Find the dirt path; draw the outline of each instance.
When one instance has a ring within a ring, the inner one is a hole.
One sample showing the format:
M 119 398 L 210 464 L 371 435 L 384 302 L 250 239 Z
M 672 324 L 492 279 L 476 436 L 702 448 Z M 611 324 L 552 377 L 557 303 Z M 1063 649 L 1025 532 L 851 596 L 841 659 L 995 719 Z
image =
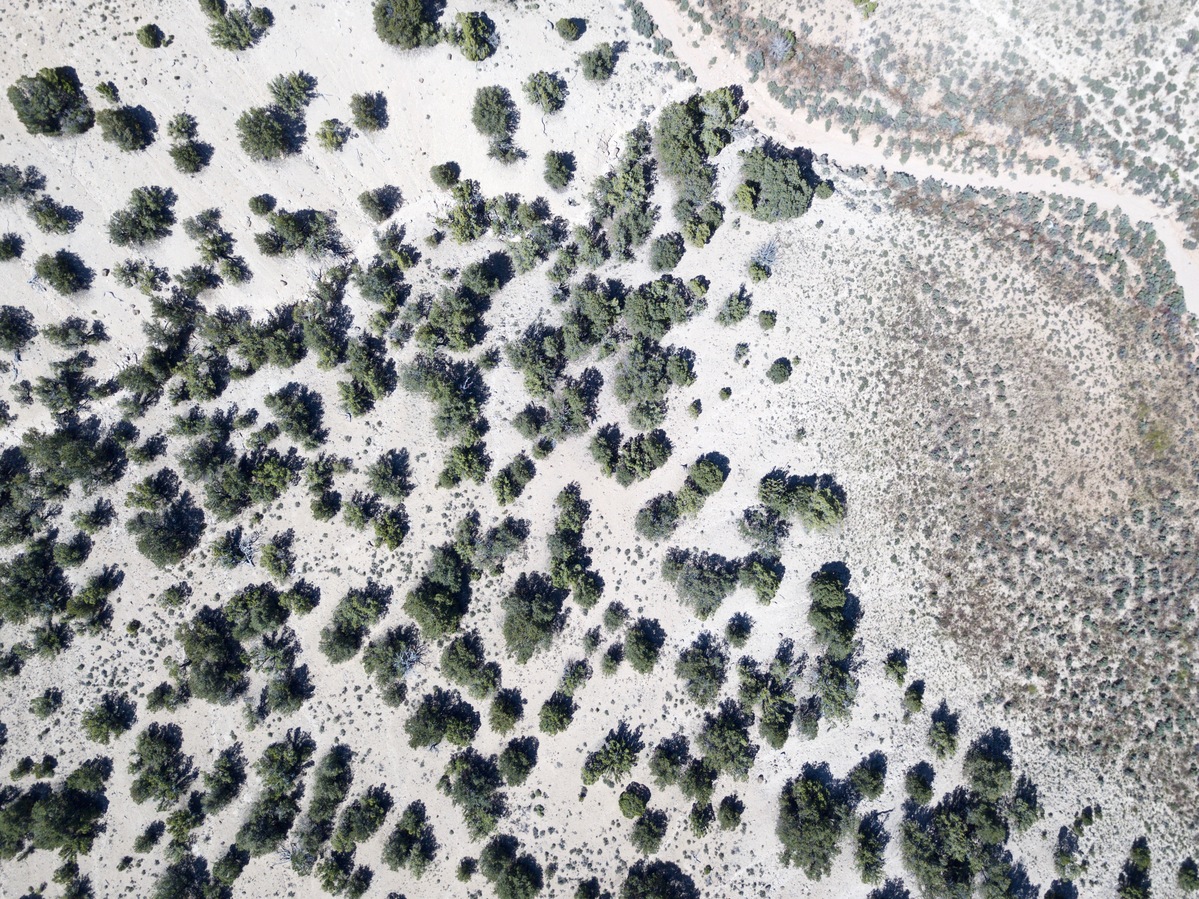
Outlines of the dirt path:
M 664 38 L 669 39 L 679 60 L 691 68 L 704 86 L 710 88 L 726 84 L 741 84 L 750 115 L 762 128 L 789 145 L 806 147 L 818 155 L 825 154 L 840 167 L 866 166 L 907 173 L 921 180 L 930 177 L 957 187 L 996 188 L 1011 191 L 1076 198 L 1105 210 L 1122 212 L 1136 223 L 1146 223 L 1153 227 L 1184 294 L 1187 310 L 1199 316 L 1199 251 L 1184 248 L 1184 230 L 1169 212 L 1155 205 L 1149 198 L 1132 194 L 1118 185 L 1067 183 L 1049 174 L 1004 173 L 997 177 L 986 173 L 956 173 L 915 155 L 901 164 L 873 144 L 877 131 L 862 127 L 857 142 L 839 129 L 825 130 L 823 122 L 807 122 L 802 114 L 791 111 L 771 96 L 763 81 L 749 83 L 744 65 L 713 38 L 704 38 L 699 28 L 670 0 L 642 0 Z M 1086 161 L 1071 160 L 1075 171 L 1087 171 Z M 1057 152 L 1064 159 L 1073 154 Z

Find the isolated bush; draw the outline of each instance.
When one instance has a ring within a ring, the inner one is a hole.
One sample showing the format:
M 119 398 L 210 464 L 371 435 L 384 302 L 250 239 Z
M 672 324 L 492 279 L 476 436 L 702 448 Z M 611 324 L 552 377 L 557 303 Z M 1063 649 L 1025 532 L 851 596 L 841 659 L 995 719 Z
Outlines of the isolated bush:
M 594 49 L 580 54 L 579 61 L 584 77 L 590 81 L 607 81 L 615 70 L 615 54 L 611 44 L 607 42 L 599 43 Z
M 117 737 L 129 730 L 137 720 L 136 706 L 126 693 L 110 692 L 104 694 L 97 703 L 85 712 L 81 719 L 81 727 L 89 740 L 107 745 L 113 737 Z
M 364 132 L 375 132 L 385 129 L 389 123 L 386 96 L 381 92 L 364 93 L 351 95 L 350 108 L 354 126 Z
M 502 735 L 510 732 L 523 717 L 525 701 L 517 689 L 510 688 L 499 690 L 495 695 L 489 708 L 489 725 L 497 733 Z
M 770 146 L 742 152 L 742 183 L 734 195 L 735 204 L 756 219 L 767 221 L 779 221 L 803 215 L 809 208 L 817 179 L 807 162 L 802 160 L 796 153 L 791 153 Z
M 24 247 L 24 240 L 18 235 L 10 231 L 0 235 L 0 262 L 7 261 L 18 258 L 22 255 Z
M 430 864 L 434 862 L 439 846 L 428 818 L 424 804 L 419 801 L 414 801 L 406 807 L 392 832 L 384 843 L 382 860 L 392 871 L 406 868 L 413 877 L 419 879 Z
M 155 186 L 135 188 L 131 193 L 125 209 L 115 211 L 109 221 L 108 232 L 110 240 L 117 245 L 125 247 L 132 246 L 139 247 L 168 236 L 176 220 L 173 208 L 177 197 L 172 189 Z
M 585 758 L 582 771 L 582 779 L 585 784 L 590 785 L 601 779 L 608 781 L 618 781 L 629 775 L 636 764 L 640 753 L 644 746 L 641 736 L 641 728 L 633 729 L 622 720 L 615 729 L 610 729 L 599 747 Z
M 245 9 L 228 9 L 225 0 L 201 0 L 200 7 L 210 16 L 209 35 L 214 45 L 219 48 L 237 52 L 246 50 L 257 44 L 265 35 L 274 22 L 273 14 L 266 7 L 254 7 L 247 3 Z
M 292 123 L 284 112 L 275 106 L 270 107 L 254 107 L 247 110 L 237 119 L 236 127 L 242 149 L 252 159 L 266 161 L 280 158 L 297 150 Z
M 450 797 L 454 805 L 462 809 L 469 837 L 475 841 L 493 832 L 498 825 L 499 820 L 507 814 L 507 795 L 501 791 L 503 780 L 498 769 L 495 756 L 485 757 L 468 747 L 453 756 L 439 785 L 439 789 Z
M 520 842 L 512 836 L 496 836 L 486 845 L 480 854 L 479 869 L 483 876 L 492 883 L 496 895 L 502 899 L 532 899 L 542 891 L 544 875 L 541 865 L 528 853 L 520 853 Z
M 142 26 L 136 33 L 136 37 L 140 44 L 150 49 L 157 49 L 163 46 L 165 39 L 165 35 L 158 25 L 153 23 Z
M 571 42 L 578 40 L 582 33 L 582 24 L 580 20 L 569 18 L 559 18 L 555 24 L 555 29 L 559 35 L 566 41 Z
M 320 651 L 334 664 L 346 661 L 354 656 L 361 648 L 368 632 L 378 621 L 390 605 L 393 588 L 381 586 L 369 579 L 363 588 L 350 588 L 339 602 L 328 625 L 320 631 Z
M 776 832 L 783 845 L 782 863 L 800 867 L 809 879 L 818 880 L 830 873 L 833 862 L 840 850 L 839 841 L 851 824 L 852 814 L 848 804 L 836 794 L 812 766 L 806 766 L 801 776 L 789 780 L 781 794 Z
M 505 88 L 498 86 L 485 86 L 477 90 L 472 108 L 472 122 L 478 132 L 489 139 L 489 155 L 506 162 L 515 161 L 516 151 L 512 144 L 511 136 L 517 125 L 519 117 L 509 91 Z
M 554 735 L 563 731 L 570 725 L 577 707 L 572 698 L 561 691 L 555 691 L 543 704 L 539 712 L 539 726 L 541 731 L 549 735 Z
M 95 115 L 74 69 L 70 67 L 42 68 L 35 76 L 21 76 L 7 91 L 8 98 L 18 118 L 30 134 L 58 135 L 84 133 L 92 127 L 95 121 Z
M 727 653 L 723 647 L 710 633 L 702 631 L 689 647 L 681 652 L 675 667 L 676 674 L 683 682 L 685 691 L 699 706 L 710 705 L 715 699 L 726 680 Z
M 639 860 L 630 867 L 626 878 L 621 888 L 620 899 L 700 899 L 700 893 L 691 877 L 683 871 L 673 862 Z
M 437 22 L 444 4 L 438 0 L 374 0 L 373 17 L 376 34 L 384 42 L 403 49 L 411 49 L 435 44 L 439 38 Z
M 248 203 L 251 212 L 256 215 L 263 216 L 267 215 L 273 211 L 276 207 L 276 202 L 275 198 L 268 194 L 261 194 L 251 197 Z
M 0 309 L 0 349 L 14 353 L 18 352 L 39 334 L 33 316 L 26 308 L 4 304 Z
M 767 372 L 767 376 L 771 382 L 778 384 L 788 380 L 792 373 L 792 366 L 790 361 L 784 357 L 780 357 L 771 364 Z
M 540 108 L 545 114 L 552 114 L 563 108 L 568 91 L 565 81 L 555 73 L 539 71 L 530 75 L 522 87 L 526 97 L 530 103 Z
M 440 662 L 443 675 L 452 683 L 465 687 L 471 696 L 481 700 L 499 690 L 501 675 L 498 663 L 486 661 L 482 640 L 476 631 L 454 637 L 443 649 Z
M 633 848 L 644 855 L 651 855 L 657 852 L 665 835 L 668 822 L 667 814 L 660 810 L 648 810 L 635 821 L 630 833 L 629 841 Z
M 563 152 L 549 151 L 545 156 L 544 178 L 548 185 L 556 189 L 563 189 L 568 186 L 574 176 L 575 166 L 573 154 Z
M 430 176 L 435 185 L 443 189 L 448 189 L 458 183 L 461 171 L 457 163 L 450 161 L 432 166 L 430 170 Z
M 495 54 L 498 44 L 494 24 L 486 14 L 479 12 L 457 13 L 454 27 L 450 34 L 450 39 L 468 60 L 480 62 Z
M 45 233 L 67 234 L 73 232 L 76 226 L 82 219 L 82 214 L 76 209 L 66 205 L 60 204 L 48 195 L 43 195 L 35 200 L 30 201 L 26 208 L 28 213 L 39 230 Z
M 34 264 L 35 275 L 47 282 L 58 294 L 67 295 L 87 289 L 92 282 L 92 273 L 77 255 L 69 251 L 60 249 L 52 256 L 45 254 L 38 257 Z
M 154 141 L 154 128 L 149 114 L 139 108 L 123 106 L 115 109 L 105 109 L 96 114 L 96 121 L 100 126 L 103 139 L 108 142 L 116 144 L 121 151 L 132 152 L 143 150 Z
M 565 592 L 555 587 L 549 578 L 539 573 L 523 573 L 517 580 L 515 585 L 500 604 L 504 612 L 503 633 L 508 651 L 515 656 L 519 663 L 524 664 L 537 652 L 549 647 L 555 635 L 562 625 L 562 608 Z
M 666 637 L 665 632 L 656 619 L 649 619 L 642 617 L 633 622 L 629 627 L 625 642 L 625 653 L 633 669 L 639 673 L 644 674 L 651 672 L 656 664 Z
M 358 198 L 359 204 L 365 214 L 375 223 L 381 223 L 390 218 L 399 204 L 399 191 L 389 185 L 362 192 Z
M 315 133 L 318 143 L 325 149 L 331 151 L 340 151 L 352 136 L 352 129 L 336 118 L 323 121 L 318 127 Z
M 537 737 L 527 736 L 511 740 L 499 756 L 498 768 L 508 786 L 519 786 L 524 783 L 537 763 L 539 744 Z

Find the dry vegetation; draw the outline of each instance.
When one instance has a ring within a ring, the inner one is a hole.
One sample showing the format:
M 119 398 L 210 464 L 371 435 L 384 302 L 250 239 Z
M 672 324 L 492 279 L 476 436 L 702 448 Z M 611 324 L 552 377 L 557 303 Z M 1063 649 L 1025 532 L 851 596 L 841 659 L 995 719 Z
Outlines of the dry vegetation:
M 1196 741 L 1195 328 L 1161 244 L 1149 228 L 1067 196 L 967 189 L 856 166 L 772 138 L 735 85 L 700 82 L 652 22 L 660 8 L 584 3 L 556 22 L 534 4 L 434 7 L 388 0 L 265 8 L 192 3 L 46 3 L 11 13 L 14 38 L 0 52 L 5 84 L 58 65 L 0 107 L 1 369 L 10 382 L 0 404 L 0 890 L 31 896 L 435 895 L 648 899 L 791 894 L 897 897 L 1167 895 L 1196 883 Z M 924 100 L 907 94 L 889 61 L 886 80 L 817 44 L 802 57 L 781 47 L 760 77 L 816 78 L 801 90 L 877 91 L 914 117 L 896 142 L 928 139 Z M 1007 98 L 1054 111 L 1048 129 L 1104 127 L 1067 82 L 1028 88 L 1011 53 Z M 776 40 L 778 30 L 710 8 L 728 41 Z M 884 0 L 867 22 L 892 21 Z

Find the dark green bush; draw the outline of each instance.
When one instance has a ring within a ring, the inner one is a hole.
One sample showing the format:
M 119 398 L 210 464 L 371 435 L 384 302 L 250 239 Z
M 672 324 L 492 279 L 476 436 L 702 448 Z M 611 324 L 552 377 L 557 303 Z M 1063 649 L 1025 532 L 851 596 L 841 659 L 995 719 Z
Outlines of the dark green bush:
M 548 185 L 556 189 L 563 189 L 568 186 L 573 178 L 575 170 L 575 163 L 573 154 L 564 152 L 548 151 L 545 156 L 544 178 Z
M 158 25 L 152 23 L 142 26 L 136 33 L 136 37 L 140 44 L 150 49 L 157 49 L 163 46 L 165 41 L 166 37 Z
M 45 194 L 27 204 L 27 211 L 37 228 L 44 233 L 68 234 L 74 231 L 78 223 L 82 221 L 83 216 L 78 210 L 70 206 L 61 204 Z
M 590 81 L 607 81 L 615 70 L 616 57 L 612 45 L 607 42 L 602 42 L 593 49 L 580 54 L 579 61 L 584 77 Z
M 42 68 L 35 76 L 22 76 L 8 89 L 7 96 L 18 118 L 30 134 L 59 135 L 84 133 L 95 124 L 95 115 L 74 69 L 68 67 Z
M 469 61 L 481 62 L 494 54 L 498 46 L 494 23 L 484 12 L 464 12 L 456 14 L 455 25 L 449 35 L 450 40 Z
M 20 258 L 24 249 L 24 240 L 18 235 L 12 232 L 8 232 L 0 235 L 0 262 Z
M 384 42 L 402 49 L 411 49 L 435 44 L 439 38 L 437 21 L 445 4 L 441 0 L 374 0 L 373 15 L 376 34 Z
M 385 129 L 389 122 L 386 96 L 381 92 L 351 95 L 350 108 L 354 126 L 364 132 L 375 132 Z
M 102 136 L 105 141 L 116 144 L 121 151 L 130 152 L 141 151 L 149 146 L 154 140 L 155 127 L 152 116 L 142 108 L 124 106 L 114 109 L 105 109 L 96 114 L 95 118 L 101 129 Z
M 461 171 L 457 163 L 451 161 L 432 166 L 430 170 L 430 175 L 435 185 L 443 189 L 447 189 L 454 186 L 458 183 Z
M 545 114 L 553 114 L 563 108 L 568 91 L 565 81 L 555 73 L 539 71 L 530 75 L 523 84 L 523 90 L 528 101 L 542 110 Z
M 682 235 L 677 232 L 670 232 L 655 239 L 651 245 L 649 260 L 651 270 L 655 272 L 672 271 L 682 259 L 685 251 L 685 247 Z
M 132 246 L 139 247 L 168 236 L 176 220 L 173 208 L 177 197 L 172 189 L 155 186 L 135 188 L 131 193 L 126 208 L 113 213 L 108 225 L 109 238 L 116 245 L 125 247 Z
M 472 122 L 479 133 L 488 138 L 489 144 L 489 155 L 504 162 L 514 162 L 519 154 L 512 142 L 512 134 L 520 118 L 508 90 L 500 86 L 485 86 L 477 90 L 472 108 Z
M 46 254 L 40 255 L 34 264 L 35 275 L 47 282 L 58 294 L 67 295 L 87 289 L 92 283 L 93 273 L 75 253 L 59 249 L 53 256 Z
M 571 42 L 578 40 L 583 31 L 583 24 L 582 20 L 570 18 L 559 18 L 555 24 L 555 29 L 559 35 L 566 41 Z

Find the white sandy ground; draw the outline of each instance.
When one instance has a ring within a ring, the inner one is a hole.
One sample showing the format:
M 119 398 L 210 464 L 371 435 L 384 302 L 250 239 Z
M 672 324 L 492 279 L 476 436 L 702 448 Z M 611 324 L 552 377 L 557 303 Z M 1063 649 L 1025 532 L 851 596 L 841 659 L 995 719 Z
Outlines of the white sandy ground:
M 498 602 L 520 571 L 545 569 L 553 496 L 574 479 L 593 506 L 586 539 L 612 599 L 660 620 L 670 638 L 654 676 L 596 674 L 581 692 L 575 723 L 562 735 L 541 738 L 541 761 L 526 785 L 509 791 L 512 815 L 501 826 L 567 880 L 548 877 L 546 896 L 572 896 L 575 879 L 595 873 L 613 890 L 634 858 L 613 790 L 599 783 L 579 802 L 581 760 L 621 718 L 644 727 L 648 747 L 678 729 L 694 736 L 699 717 L 670 670 L 675 656 L 702 628 L 721 629 L 730 612 L 747 609 L 758 623 L 745 653 L 767 660 L 782 636 L 815 657 L 804 620 L 806 575 L 828 560 L 845 559 L 864 607 L 862 684 L 852 721 L 776 752 L 764 746 L 747 783 L 719 782 L 715 799 L 735 790 L 748 806 L 744 830 L 695 840 L 685 831 L 688 805 L 674 789 L 655 793 L 652 805 L 670 810 L 671 826 L 660 854 L 693 874 L 706 896 L 864 896 L 847 839 L 832 876 L 816 884 L 778 863 L 774 823 L 779 790 L 807 762 L 827 761 L 838 777 L 875 747 L 889 755 L 888 789 L 875 804 L 897 825 L 904 769 L 924 757 L 925 715 L 904 723 L 897 689 L 881 677 L 881 660 L 895 644 L 912 650 L 912 676 L 926 680 L 928 708 L 944 697 L 962 713 L 962 745 L 994 724 L 1011 729 L 1017 766 L 1038 780 L 1049 817 L 1012 846 L 1037 883 L 1050 882 L 1052 837 L 1088 801 L 1104 803 L 1093 895 L 1109 895 L 1127 844 L 1139 831 L 1139 795 L 1103 772 L 1050 756 L 994 704 L 960 659 L 973 648 L 946 646 L 914 604 L 921 585 L 885 532 L 883 474 L 867 474 L 827 448 L 844 445 L 844 385 L 825 379 L 838 347 L 823 327 L 837 292 L 837 274 L 819 264 L 823 245 L 862 249 L 867 234 L 902 234 L 912 221 L 880 200 L 883 211 L 850 210 L 836 198 L 783 230 L 731 217 L 704 254 L 689 252 L 676 274 L 711 278 L 710 311 L 667 338 L 697 352 L 698 382 L 673 396 L 666 428 L 676 446 L 670 462 L 650 480 L 624 490 L 601 476 L 578 439 L 537 464 L 538 474 L 510 511 L 533 523 L 527 550 L 501 578 L 477 582 L 469 620 L 528 700 L 522 733 L 536 733 L 536 713 L 600 612 L 575 609 L 554 647 L 522 668 L 503 656 Z M 427 180 L 428 165 L 453 157 L 486 193 L 545 194 L 540 158 L 550 147 L 574 149 L 579 167 L 574 187 L 550 200 L 571 222 L 584 218 L 586 186 L 609 166 L 620 136 L 660 105 L 694 89 L 669 77 L 612 5 L 592 1 L 550 11 L 487 4 L 500 29 L 501 51 L 476 67 L 445 48 L 400 55 L 375 40 L 367 3 L 298 3 L 275 9 L 277 23 L 259 48 L 237 55 L 210 48 L 194 3 L 81 6 L 53 3 L 9 11 L 0 61 L 6 80 L 43 65 L 75 64 L 86 86 L 111 77 L 128 103 L 146 105 L 164 126 L 175 111 L 190 110 L 216 153 L 213 166 L 194 178 L 180 177 L 170 164 L 165 136 L 144 154 L 120 155 L 93 133 L 70 141 L 31 140 L 0 103 L 0 158 L 42 168 L 54 196 L 83 210 L 84 224 L 65 239 L 38 233 L 18 208 L 0 208 L 0 231 L 18 230 L 28 241 L 20 276 L 5 268 L 5 302 L 28 306 L 41 325 L 72 314 L 101 317 L 114 339 L 92 351 L 107 374 L 142 347 L 147 302 L 100 272 L 125 256 L 105 241 L 102 224 L 139 184 L 171 185 L 180 218 L 219 205 L 254 273 L 253 282 L 205 296 L 205 302 L 263 310 L 302 296 L 317 265 L 305 260 L 264 260 L 254 248 L 246 198 L 267 190 L 285 207 L 336 208 L 347 241 L 359 256 L 369 255 L 371 227 L 354 202 L 360 190 L 392 182 L 405 194 L 399 218 L 418 242 L 444 197 Z M 200 769 L 236 739 L 251 762 L 289 727 L 304 727 L 324 751 L 339 738 L 356 750 L 354 792 L 385 782 L 400 809 L 414 798 L 426 802 L 441 848 L 437 862 L 420 882 L 380 864 L 379 849 L 398 812 L 357 856 L 376 871 L 370 895 L 463 896 L 486 886 L 454 880 L 456 861 L 481 849 L 467 840 L 460 815 L 434 788 L 450 752 L 410 751 L 401 728 L 407 713 L 382 706 L 357 660 L 330 668 L 316 650 L 319 632 L 345 589 L 373 576 L 396 589 L 391 609 L 373 634 L 406 619 L 399 605 L 429 555 L 473 504 L 488 525 L 497 515 L 489 486 L 447 492 L 434 486 L 445 448 L 430 432 L 428 403 L 399 391 L 362 419 L 348 423 L 334 402 L 336 373 L 321 373 L 310 358 L 289 372 L 271 370 L 231 387 L 214 407 L 259 405 L 262 395 L 293 380 L 319 386 L 327 399 L 328 449 L 367 464 L 384 448 L 407 446 L 413 457 L 412 533 L 395 555 L 374 549 L 340 522 L 314 523 L 299 487 L 267 514 L 263 534 L 295 527 L 302 575 L 322 588 L 322 605 L 307 618 L 293 621 L 318 693 L 299 713 L 248 732 L 239 708 L 193 702 L 174 716 Z M 101 751 L 115 760 L 106 830 L 83 865 L 101 896 L 145 896 L 161 864 L 161 850 L 115 870 L 155 811 L 129 802 L 126 766 L 135 736 L 152 718 L 143 709 L 135 729 L 106 748 L 82 741 L 77 720 L 102 687 L 121 687 L 142 696 L 162 679 L 178 614 L 165 613 L 148 598 L 184 575 L 197 589 L 185 614 L 265 575 L 214 570 L 199 552 L 174 573 L 152 569 L 119 525 L 101 534 L 83 575 L 113 561 L 125 570 L 112 629 L 102 640 L 83 638 L 55 662 L 33 661 L 0 701 L 0 717 L 10 728 L 5 766 L 27 753 L 54 752 L 63 772 Z M 669 542 L 739 555 L 749 550 L 736 535 L 734 515 L 753 502 L 757 479 L 774 467 L 835 474 L 848 490 L 853 512 L 839 533 L 820 537 L 792 536 L 783 557 L 789 573 L 769 608 L 738 591 L 707 624 L 686 613 L 657 574 L 663 547 L 638 546 L 631 526 L 634 512 L 649 496 L 682 484 L 682 464 L 709 450 L 727 454 L 734 470 L 728 484 Z M 320 96 L 307 111 L 310 129 L 328 116 L 347 118 L 350 93 L 380 89 L 388 95 L 392 126 L 382 134 L 354 139 L 339 156 L 309 145 L 299 157 L 269 167 L 247 161 L 236 144 L 233 123 L 245 107 L 265 102 L 268 78 L 300 67 L 318 77 Z M 508 168 L 489 160 L 467 112 L 477 85 L 504 83 L 522 103 L 518 140 L 529 160 Z M 755 309 L 778 309 L 778 328 L 762 334 L 752 319 L 728 331 L 713 323 L 714 307 L 743 280 L 745 258 L 771 235 L 782 247 L 774 278 L 753 290 Z M 490 346 L 516 336 L 539 315 L 556 318 L 540 270 L 509 284 L 487 317 Z M 30 259 L 63 245 L 79 253 L 98 273 L 92 291 L 67 300 L 26 286 Z M 489 375 L 488 448 L 498 468 L 525 446 L 507 422 L 526 401 L 518 375 L 505 364 Z M 286 863 L 267 857 L 253 861 L 235 888 L 241 896 L 318 895 L 315 880 L 299 881 Z M 560 70 L 572 87 L 566 111 L 543 122 L 520 98 L 519 83 L 537 68 Z M 583 82 L 572 60 L 599 40 L 627 40 L 633 45 L 606 86 Z M 199 830 L 196 851 L 214 862 L 229 843 L 258 784 L 252 775 L 238 803 Z M 0 864 L 0 897 L 16 896 L 48 878 L 58 860 L 39 852 L 27 860 Z M 174 270 L 195 261 L 195 249 L 179 229 L 146 255 Z M 61 684 L 67 702 L 48 730 L 26 710 L 29 697 Z M 136 14 L 175 35 L 173 46 L 153 54 L 132 40 Z M 426 255 L 441 269 L 472 261 L 498 245 L 490 238 L 473 247 L 446 246 Z M 775 389 L 762 376 L 771 358 L 798 353 L 804 358 L 789 386 Z M 563 45 L 547 24 L 563 12 L 587 18 L 588 32 L 577 45 Z M 33 379 L 55 354 L 40 340 L 24 354 L 18 376 Z M 43 409 L 13 408 L 21 417 L 2 439 L 49 424 Z M 438 678 L 434 654 L 409 687 L 416 697 Z M 141 425 L 145 435 L 166 427 L 171 410 L 165 400 Z M 960 781 L 957 762 L 938 766 L 937 790 Z M 485 754 L 505 745 L 485 725 L 474 745 Z M 598 421 L 625 421 L 607 388 Z M 649 279 L 648 269 L 638 264 L 616 272 L 628 285 Z M 720 195 L 732 193 L 732 150 L 723 157 Z M 752 345 L 748 369 L 732 363 L 733 347 L 742 340 Z M 133 466 L 114 496 L 159 466 Z M 902 876 L 895 840 L 887 855 L 887 876 Z M 663 231 L 670 230 L 668 189 L 659 186 Z M 348 300 L 361 322 L 370 311 L 351 289 Z M 118 418 L 113 399 L 95 406 L 104 421 Z M 424 261 L 409 280 L 437 284 Z M 695 422 L 684 411 L 692 397 L 706 410 Z M 773 133 L 791 143 L 801 122 Z M 792 438 L 800 423 L 814 436 L 802 444 Z M 135 617 L 145 625 L 137 638 L 124 631 Z M 226 527 L 210 520 L 205 545 Z M 768 108 L 750 94 L 759 125 Z M 0 630 L 6 645 L 19 637 L 9 624 Z M 696 65 L 704 87 L 720 83 Z M 597 363 L 610 383 L 613 362 Z M 337 485 L 348 497 L 358 480 Z M 1164 873 L 1156 892 L 1169 895 Z

